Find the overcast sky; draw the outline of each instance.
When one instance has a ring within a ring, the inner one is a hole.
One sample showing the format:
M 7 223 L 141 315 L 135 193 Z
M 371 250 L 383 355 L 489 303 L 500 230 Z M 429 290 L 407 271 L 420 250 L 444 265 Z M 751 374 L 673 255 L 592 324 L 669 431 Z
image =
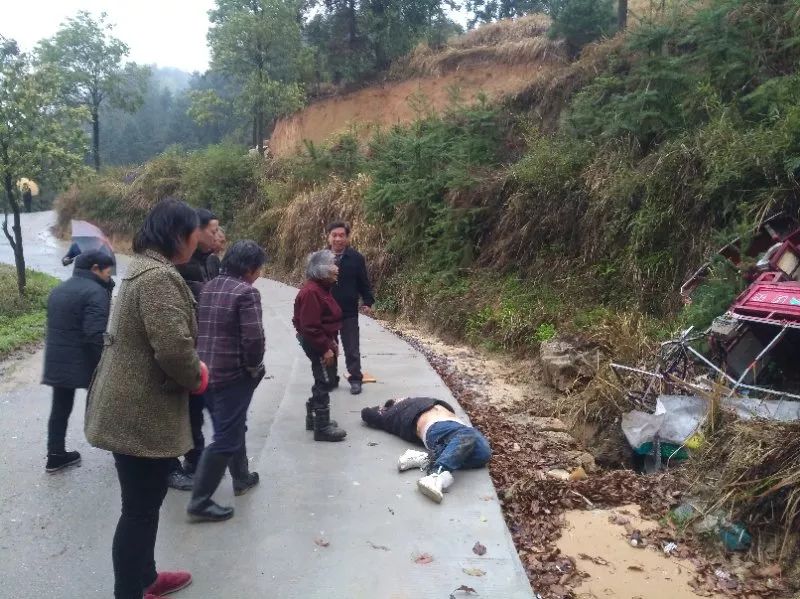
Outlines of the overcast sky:
M 0 34 L 16 40 L 24 51 L 30 51 L 40 39 L 52 36 L 64 20 L 80 10 L 86 10 L 96 15 L 106 11 L 110 22 L 115 24 L 114 34 L 130 47 L 130 60 L 143 64 L 156 64 L 161 67 L 176 67 L 189 72 L 207 70 L 209 57 L 206 39 L 208 24 L 207 11 L 214 6 L 214 0 L 18 0 L 14 2 L 4 0 L 0 20 Z M 464 24 L 464 15 L 453 15 Z

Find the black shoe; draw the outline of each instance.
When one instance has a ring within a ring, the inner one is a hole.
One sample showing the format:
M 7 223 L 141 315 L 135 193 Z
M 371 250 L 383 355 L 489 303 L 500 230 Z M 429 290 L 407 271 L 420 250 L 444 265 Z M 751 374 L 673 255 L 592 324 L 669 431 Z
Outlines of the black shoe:
M 81 460 L 80 452 L 74 451 L 70 452 L 47 454 L 46 472 L 51 473 L 52 474 L 68 467 L 80 464 Z
M 234 508 L 221 506 L 210 500 L 208 504 L 201 508 L 188 508 L 187 511 L 192 522 L 218 522 L 227 520 L 233 517 L 234 513 Z
M 347 432 L 341 429 L 330 420 L 330 412 L 329 408 L 318 408 L 315 410 L 314 427 L 314 441 L 320 441 L 337 442 L 345 439 Z
M 177 470 L 170 473 L 168 477 L 168 485 L 170 488 L 182 491 L 188 491 L 192 490 L 194 482 L 193 479 L 193 475 L 186 473 L 181 470 Z
M 257 472 L 250 472 L 245 480 L 238 480 L 234 479 L 233 484 L 235 496 L 240 496 L 245 494 L 259 483 L 259 476 Z
M 362 381 L 358 380 L 351 380 L 350 383 L 350 393 L 353 395 L 357 395 L 361 394 L 362 390 Z

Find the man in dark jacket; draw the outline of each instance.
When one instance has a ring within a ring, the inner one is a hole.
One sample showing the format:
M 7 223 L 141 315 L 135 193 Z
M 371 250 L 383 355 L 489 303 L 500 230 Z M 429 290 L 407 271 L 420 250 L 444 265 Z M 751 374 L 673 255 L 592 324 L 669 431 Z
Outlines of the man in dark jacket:
M 190 261 L 176 267 L 198 301 L 204 285 L 219 274 L 219 263 L 214 254 L 218 245 L 219 220 L 209 209 L 196 209 L 200 223 L 197 248 Z M 203 395 L 193 395 L 190 399 L 190 420 L 194 444 L 194 448 L 185 455 L 183 465 L 178 459 L 174 460 L 169 479 L 169 487 L 179 490 L 190 490 L 193 484 L 192 476 L 196 468 L 205 445 L 205 440 L 202 429 L 204 420 L 203 411 L 205 404 Z
M 109 255 L 98 250 L 77 255 L 73 276 L 53 289 L 48 299 L 46 343 L 42 383 L 53 387 L 52 407 L 48 425 L 48 451 L 46 471 L 52 473 L 80 462 L 80 454 L 76 451 L 66 452 L 65 439 L 68 422 L 74 403 L 75 390 L 88 388 L 103 349 L 103 338 L 108 322 L 112 290 L 114 285 L 111 276 L 113 261 Z
M 452 471 L 466 468 L 480 468 L 488 462 L 491 456 L 491 449 L 487 440 L 478 430 L 461 422 L 448 402 L 426 397 L 408 397 L 386 402 L 383 407 L 378 406 L 363 408 L 361 413 L 363 421 L 369 426 L 380 429 L 400 437 L 407 441 L 424 444 L 428 452 L 409 449 L 399 459 L 398 468 L 400 472 L 413 468 L 426 469 L 428 474 L 418 481 L 418 489 L 427 497 L 438 503 L 442 502 L 443 494 L 453 482 Z
M 259 474 L 249 471 L 245 441 L 246 415 L 255 390 L 264 375 L 265 336 L 263 331 L 261 298 L 259 292 L 253 285 L 260 275 L 266 260 L 266 252 L 252 240 L 235 242 L 223 260 L 221 274 L 207 284 L 201 294 L 198 312 L 198 355 L 208 365 L 210 375 L 209 387 L 205 395 L 207 407 L 211 415 L 214 428 L 213 442 L 203 451 L 195 473 L 192 494 L 187 510 L 194 521 L 220 521 L 233 517 L 233 508 L 218 505 L 211 499 L 226 470 L 230 469 L 235 496 L 242 495 L 259 482 Z
M 329 249 L 334 252 L 339 270 L 338 280 L 331 290 L 334 297 L 342 310 L 341 340 L 345 357 L 346 366 L 350 376 L 351 394 L 361 394 L 363 377 L 361 367 L 359 319 L 359 298 L 363 303 L 363 310 L 367 315 L 371 315 L 374 298 L 369 280 L 364 257 L 349 245 L 350 235 L 350 227 L 346 222 L 337 221 L 328 225 L 327 229 Z

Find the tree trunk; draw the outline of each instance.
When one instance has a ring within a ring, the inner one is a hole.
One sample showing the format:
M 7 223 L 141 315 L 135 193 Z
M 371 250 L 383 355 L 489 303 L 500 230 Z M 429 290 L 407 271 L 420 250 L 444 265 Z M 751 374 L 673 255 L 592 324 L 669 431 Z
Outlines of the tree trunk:
M 265 152 L 264 145 L 264 115 L 263 111 L 259 111 L 257 115 L 258 144 L 258 149 L 259 155 L 263 157 Z
M 622 30 L 626 29 L 627 24 L 628 6 L 628 0 L 618 0 L 618 29 Z
M 258 125 L 257 118 L 254 114 L 253 120 L 252 133 L 252 141 L 253 147 L 258 147 Z
M 94 167 L 96 171 L 100 171 L 100 142 L 99 137 L 100 133 L 99 112 L 97 107 L 93 107 L 92 112 L 93 143 L 93 153 Z
M 8 215 L 6 213 L 2 228 L 4 233 L 10 244 L 14 253 L 17 274 L 18 292 L 23 297 L 26 284 L 26 271 L 21 230 L 20 206 L 13 193 L 13 184 L 10 175 L 6 175 L 4 183 L 9 205 L 11 206 L 13 217 L 13 238 L 8 229 Z

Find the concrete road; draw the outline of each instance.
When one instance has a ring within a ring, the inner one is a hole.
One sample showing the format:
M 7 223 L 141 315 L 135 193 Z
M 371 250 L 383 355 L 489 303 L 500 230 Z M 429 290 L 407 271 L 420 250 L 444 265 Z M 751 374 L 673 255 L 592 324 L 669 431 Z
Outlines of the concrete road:
M 399 439 L 360 425 L 360 408 L 397 396 L 421 393 L 455 401 L 421 354 L 368 318 L 362 320 L 364 367 L 379 379 L 356 398 L 342 389 L 333 394 L 333 415 L 349 432 L 346 442 L 335 444 L 315 443 L 304 429 L 304 404 L 311 384 L 310 367 L 293 338 L 290 315 L 295 289 L 270 281 L 260 281 L 268 340 L 268 377 L 257 390 L 250 413 L 248 439 L 251 468 L 261 473 L 261 485 L 244 497 L 234 498 L 227 478 L 215 497 L 220 503 L 236 505 L 235 519 L 221 524 L 188 524 L 184 512 L 188 494 L 170 490 L 162 510 L 157 551 L 158 567 L 189 569 L 195 582 L 176 596 L 187 599 L 237 598 L 243 599 L 446 599 L 461 584 L 474 588 L 483 599 L 527 599 L 534 597 L 503 519 L 495 492 L 486 470 L 457 473 L 454 486 L 441 505 L 433 504 L 416 490 L 417 472 L 397 473 L 396 459 L 408 445 Z M 0 595 L 8 599 L 112 597 L 110 545 L 119 510 L 119 491 L 111 455 L 88 446 L 82 434 L 83 393 L 79 397 L 68 434 L 68 446 L 83 452 L 83 466 L 54 475 L 44 473 L 45 435 L 50 390 L 37 384 L 41 353 L 5 372 L 0 395 Z M 43 245 L 32 250 L 31 265 L 51 272 L 63 272 L 47 260 L 59 258 L 63 250 L 39 230 L 32 235 Z M 47 227 L 53 215 L 35 215 L 25 223 L 30 228 Z M 477 540 L 489 549 L 482 558 L 471 552 Z M 426 564 L 415 563 L 415 557 L 427 552 L 434 560 Z M 8 261 L 7 248 L 0 247 L 0 260 Z

